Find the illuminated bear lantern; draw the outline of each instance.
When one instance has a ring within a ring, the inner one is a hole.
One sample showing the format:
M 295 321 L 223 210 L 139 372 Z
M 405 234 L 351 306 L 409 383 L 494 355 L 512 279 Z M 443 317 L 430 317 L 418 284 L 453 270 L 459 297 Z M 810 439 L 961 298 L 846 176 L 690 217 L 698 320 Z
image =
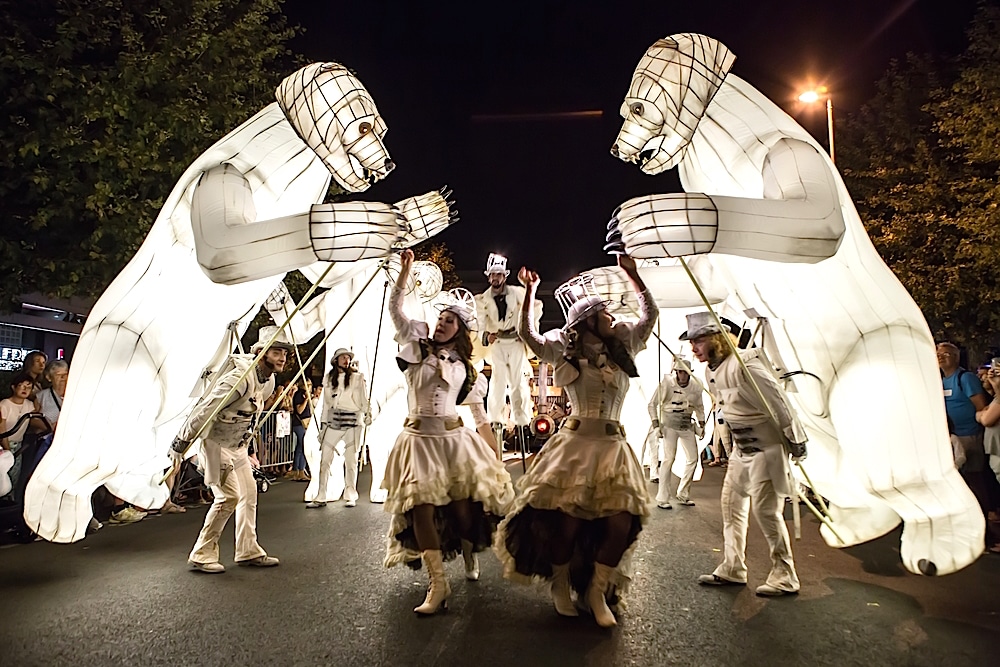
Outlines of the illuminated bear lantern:
M 70 370 L 68 391 L 53 445 L 31 479 L 26 492 L 25 518 L 31 529 L 50 541 L 69 542 L 83 538 L 91 513 L 90 494 L 104 483 L 114 494 L 141 507 L 161 507 L 168 491 L 161 483 L 169 446 L 192 403 L 233 349 L 233 338 L 243 331 L 287 271 L 297 269 L 335 291 L 371 258 L 384 257 L 396 248 L 409 246 L 445 228 L 453 220 L 447 200 L 437 191 L 394 204 L 355 201 L 323 204 L 332 177 L 345 191 L 362 192 L 394 169 L 382 140 L 387 129 L 369 93 L 354 75 L 337 63 L 316 63 L 298 70 L 280 83 L 275 101 L 209 148 L 185 171 L 166 200 L 143 245 L 95 305 L 83 329 Z
M 819 494 L 828 499 L 838 540 L 825 525 L 821 534 L 832 547 L 857 544 L 887 533 L 902 521 L 901 558 L 908 570 L 928 574 L 953 572 L 973 562 L 983 552 L 984 520 L 976 501 L 954 467 L 932 336 L 917 306 L 874 249 L 835 166 L 815 141 L 793 120 L 757 90 L 729 72 L 735 57 L 719 41 L 697 34 L 679 34 L 656 42 L 646 51 L 635 72 L 621 111 L 625 121 L 611 153 L 653 176 L 677 165 L 684 192 L 644 196 L 622 203 L 611 221 L 609 239 L 622 241 L 628 253 L 638 259 L 690 257 L 691 270 L 710 279 L 704 286 L 733 309 L 759 321 L 765 350 L 777 372 L 787 378 L 786 388 L 808 433 L 810 451 L 805 466 Z M 642 273 L 651 287 L 674 307 L 702 305 L 693 289 L 665 294 L 659 286 L 683 283 L 683 267 L 668 259 Z

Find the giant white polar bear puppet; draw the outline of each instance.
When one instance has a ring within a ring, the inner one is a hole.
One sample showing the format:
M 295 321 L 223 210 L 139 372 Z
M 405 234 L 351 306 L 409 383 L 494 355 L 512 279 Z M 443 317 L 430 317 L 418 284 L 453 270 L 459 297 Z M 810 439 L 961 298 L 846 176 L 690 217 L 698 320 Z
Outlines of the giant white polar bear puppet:
M 689 264 L 716 299 L 761 320 L 764 349 L 779 373 L 792 373 L 787 388 L 809 436 L 809 458 L 804 464 L 819 494 L 830 500 L 834 526 L 844 545 L 824 526 L 821 533 L 831 546 L 852 545 L 876 538 L 903 522 L 901 558 L 908 570 L 928 574 L 953 572 L 973 562 L 984 550 L 984 520 L 974 498 L 954 468 L 932 337 L 918 307 L 874 250 L 835 166 L 810 136 L 785 113 L 753 87 L 728 72 L 735 58 L 723 44 L 702 35 L 678 34 L 654 43 L 640 60 L 621 111 L 625 121 L 611 153 L 653 175 L 677 165 L 685 192 L 640 197 L 621 204 L 611 223 L 610 240 L 619 234 L 627 252 L 635 258 L 691 257 Z M 673 265 L 643 271 L 652 290 L 677 306 L 694 307 L 701 303 L 692 289 L 675 289 L 683 280 L 683 266 Z M 663 281 L 676 290 L 663 295 Z
M 349 279 L 359 260 L 382 257 L 398 247 L 411 245 L 447 226 L 452 220 L 448 202 L 437 191 L 394 204 L 359 202 L 322 204 L 332 176 L 343 189 L 359 193 L 387 175 L 394 166 L 382 142 L 387 129 L 369 93 L 354 75 L 337 63 L 314 63 L 290 75 L 276 90 L 276 100 L 200 155 L 186 170 L 166 200 L 141 248 L 96 304 L 84 328 L 73 359 L 68 390 L 54 443 L 31 479 L 26 492 L 25 520 L 44 539 L 66 543 L 83 538 L 91 514 L 90 495 L 102 483 L 117 495 L 142 507 L 161 507 L 169 491 L 160 483 L 169 445 L 206 380 L 231 352 L 230 322 L 240 335 L 287 270 L 299 269 L 328 288 Z

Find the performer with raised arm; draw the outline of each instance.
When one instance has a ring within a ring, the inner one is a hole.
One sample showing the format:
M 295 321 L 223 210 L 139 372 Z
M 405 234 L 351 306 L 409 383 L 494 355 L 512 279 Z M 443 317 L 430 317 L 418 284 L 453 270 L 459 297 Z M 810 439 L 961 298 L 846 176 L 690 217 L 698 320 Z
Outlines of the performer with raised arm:
M 541 360 L 554 365 L 554 383 L 565 388 L 573 409 L 560 431 L 547 442 L 524 477 L 518 483 L 519 493 L 509 517 L 501 524 L 494 545 L 508 579 L 526 582 L 534 578 L 551 579 L 551 595 L 557 612 L 565 617 L 578 615 L 570 593 L 574 587 L 601 627 L 617 625 L 607 599 L 615 603 L 629 581 L 629 556 L 649 511 L 645 478 L 618 418 L 631 378 L 637 376 L 634 358 L 652 332 L 658 311 L 631 258 L 621 254 L 618 259 L 639 299 L 640 319 L 635 323 L 613 323 L 605 302 L 594 293 L 586 277 L 575 278 L 555 291 L 566 312 L 566 327 L 539 335 L 532 310 L 539 281 L 538 274 L 523 267 L 518 276 L 527 289 L 519 324 L 519 333 Z
M 236 536 L 235 559 L 237 564 L 264 567 L 278 566 L 279 560 L 268 555 L 258 543 L 256 528 L 257 488 L 250 466 L 247 447 L 252 435 L 254 419 L 263 408 L 266 400 L 274 393 L 275 377 L 284 367 L 291 345 L 281 333 L 270 345 L 256 366 L 251 368 L 253 357 L 249 355 L 234 355 L 232 365 L 193 409 L 171 446 L 171 456 L 179 463 L 194 440 L 203 437 L 200 456 L 204 473 L 204 481 L 212 490 L 215 500 L 206 515 L 203 528 L 188 558 L 190 568 L 207 573 L 222 573 L 226 570 L 219 560 L 219 539 L 230 517 L 236 513 Z M 261 327 L 258 341 L 250 350 L 257 355 L 275 334 L 277 327 Z
M 473 431 L 465 427 L 455 410 L 474 386 L 476 375 L 471 362 L 475 313 L 460 301 L 445 302 L 432 335 L 426 322 L 409 319 L 402 311 L 402 300 L 413 262 L 413 252 L 407 249 L 400 254 L 401 270 L 390 295 L 390 314 L 397 331 L 396 339 L 400 346 L 397 362 L 407 380 L 409 415 L 388 459 L 383 487 L 388 493 L 384 508 L 391 516 L 385 567 L 406 563 L 418 569 L 422 560 L 428 571 L 430 582 L 424 602 L 413 610 L 419 614 L 434 614 L 452 594 L 442 564 L 461 551 L 465 558 L 465 577 L 477 581 L 480 571 L 475 553 L 488 547 L 498 522 L 506 512 L 514 494 L 509 475 L 488 445 Z

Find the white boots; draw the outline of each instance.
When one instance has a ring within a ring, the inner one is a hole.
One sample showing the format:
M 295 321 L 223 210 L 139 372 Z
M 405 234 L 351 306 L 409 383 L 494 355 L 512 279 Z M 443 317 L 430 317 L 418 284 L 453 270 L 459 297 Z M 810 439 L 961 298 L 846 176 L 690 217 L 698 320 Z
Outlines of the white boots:
M 550 594 L 555 608 L 558 614 L 562 616 L 575 617 L 579 614 L 571 598 L 570 591 L 569 563 L 552 566 L 553 574 L 551 582 Z
M 607 605 L 605 595 L 612 575 L 615 570 L 614 567 L 595 562 L 593 576 L 585 596 L 586 602 L 590 608 L 598 625 L 607 628 L 617 626 L 616 618 Z
M 452 593 L 445 574 L 441 550 L 427 550 L 421 552 L 423 563 L 428 572 L 430 581 L 424 603 L 414 608 L 414 612 L 424 615 L 430 615 L 436 613 L 440 607 L 447 608 L 447 599 Z
M 462 539 L 461 543 L 465 569 L 465 576 L 468 581 L 478 581 L 480 574 L 479 564 L 477 555 L 473 550 L 473 545 L 471 541 Z

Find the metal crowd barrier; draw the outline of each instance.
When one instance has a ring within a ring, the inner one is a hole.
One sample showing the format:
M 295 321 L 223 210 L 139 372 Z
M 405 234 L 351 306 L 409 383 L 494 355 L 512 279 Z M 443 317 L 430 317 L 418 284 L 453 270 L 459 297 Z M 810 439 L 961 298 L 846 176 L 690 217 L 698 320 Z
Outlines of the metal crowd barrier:
M 286 411 L 275 411 L 261 425 L 257 435 L 257 456 L 262 469 L 272 468 L 293 463 L 295 441 L 289 427 L 287 435 L 278 436 L 278 420 L 289 420 L 290 414 Z

